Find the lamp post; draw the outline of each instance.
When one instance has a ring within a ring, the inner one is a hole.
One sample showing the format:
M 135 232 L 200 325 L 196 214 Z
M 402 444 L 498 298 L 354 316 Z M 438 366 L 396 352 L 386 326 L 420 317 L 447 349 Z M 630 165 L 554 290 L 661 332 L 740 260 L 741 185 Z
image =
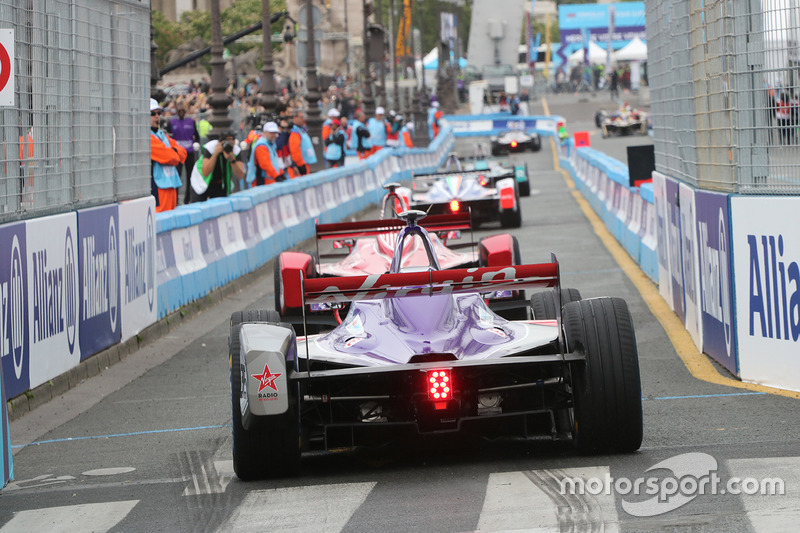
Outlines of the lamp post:
M 367 0 L 362 0 L 363 16 L 363 49 L 364 63 L 363 96 L 363 108 L 368 117 L 374 114 L 375 106 L 372 90 L 372 83 L 369 65 L 369 57 L 368 48 L 369 44 L 368 19 L 369 14 Z
M 395 33 L 396 29 L 395 8 L 395 0 L 390 0 L 390 27 L 391 31 L 389 32 L 390 38 L 390 49 L 391 69 L 393 81 L 393 107 L 400 113 L 400 101 L 398 83 L 397 61 L 396 38 Z
M 212 38 L 211 49 L 212 58 L 210 62 L 212 67 L 211 86 L 213 93 L 209 99 L 209 104 L 212 109 L 212 114 L 210 121 L 212 128 L 209 139 L 221 139 L 224 134 L 230 130 L 232 120 L 229 116 L 228 107 L 233 99 L 226 93 L 227 85 L 227 80 L 225 72 L 225 61 L 222 56 L 223 48 L 219 0 L 210 0 Z
M 378 75 L 380 83 L 379 94 L 382 106 L 387 107 L 386 88 L 385 63 L 385 54 L 382 54 L 378 63 Z M 377 3 L 377 8 L 376 15 L 378 20 L 378 24 L 383 28 L 382 8 L 383 0 L 375 0 Z M 385 32 L 381 34 L 385 39 Z M 383 42 L 381 48 L 383 51 Z
M 306 31 L 307 35 L 306 68 L 306 79 L 307 123 L 308 133 L 311 138 L 317 157 L 318 164 L 323 161 L 322 155 L 323 151 L 321 139 L 322 121 L 319 103 L 321 97 L 316 67 L 315 40 L 314 35 L 313 6 L 312 0 L 306 0 Z
M 273 113 L 276 107 L 277 100 L 274 73 L 272 43 L 271 18 L 270 9 L 270 0 L 262 0 L 262 32 L 263 36 L 262 49 L 262 62 L 260 92 L 260 98 L 259 102 L 268 115 Z
M 429 141 L 427 130 L 426 110 L 423 106 L 422 101 L 422 95 L 424 91 L 424 65 L 421 60 L 421 72 L 418 76 L 416 68 L 416 43 L 415 43 L 413 22 L 414 18 L 413 9 L 410 10 L 412 21 L 409 25 L 411 29 L 410 31 L 411 47 L 412 65 L 415 81 L 419 75 L 421 78 L 415 85 L 413 91 L 413 101 L 411 106 L 414 118 L 414 145 L 418 147 L 426 146 Z M 418 88 L 421 81 L 422 89 Z M 422 43 L 420 42 L 420 50 L 422 50 Z M 420 31 L 420 41 L 422 40 Z M 422 19 L 418 15 L 417 18 Z M 416 14 L 419 15 L 419 10 Z

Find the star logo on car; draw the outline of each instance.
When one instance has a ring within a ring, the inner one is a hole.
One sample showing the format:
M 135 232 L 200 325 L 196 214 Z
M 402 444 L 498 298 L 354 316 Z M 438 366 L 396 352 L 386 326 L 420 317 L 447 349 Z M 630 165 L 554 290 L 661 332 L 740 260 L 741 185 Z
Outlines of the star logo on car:
M 281 373 L 272 374 L 269 369 L 267 364 L 264 369 L 263 374 L 256 374 L 250 375 L 259 381 L 259 386 L 258 393 L 268 387 L 272 389 L 277 392 L 278 390 L 274 382 L 278 377 L 282 375 Z

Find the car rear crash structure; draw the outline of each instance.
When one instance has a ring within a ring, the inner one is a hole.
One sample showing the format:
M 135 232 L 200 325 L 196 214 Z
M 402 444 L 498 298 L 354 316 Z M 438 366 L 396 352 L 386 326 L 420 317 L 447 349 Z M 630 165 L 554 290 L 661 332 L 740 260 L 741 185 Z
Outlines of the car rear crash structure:
M 389 274 L 299 279 L 304 308 L 311 304 L 352 302 L 344 322 L 328 333 L 301 337 L 273 311 L 243 311 L 232 314 L 229 342 L 234 471 L 243 480 L 290 475 L 298 470 L 302 452 L 383 444 L 409 435 L 469 432 L 488 437 L 540 437 L 570 441 L 580 450 L 589 453 L 628 452 L 638 449 L 642 438 L 642 413 L 637 349 L 631 316 L 624 301 L 613 297 L 582 300 L 575 289 L 561 290 L 557 259 L 543 264 L 440 270 L 426 230 L 417 224 L 425 213 L 412 211 L 401 214 L 407 223 L 399 233 Z M 508 321 L 490 311 L 482 296 L 495 291 L 543 288 L 530 299 L 535 320 Z M 411 238 L 421 238 L 431 258 L 427 268 L 401 268 L 402 257 Z

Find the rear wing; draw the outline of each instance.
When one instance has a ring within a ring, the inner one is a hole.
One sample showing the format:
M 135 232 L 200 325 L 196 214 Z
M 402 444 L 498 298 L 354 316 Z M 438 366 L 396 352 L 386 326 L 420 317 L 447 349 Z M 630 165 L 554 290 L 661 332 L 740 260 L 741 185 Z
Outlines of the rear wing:
M 477 293 L 535 288 L 560 287 L 558 261 L 553 257 L 553 262 L 531 265 L 523 265 L 446 270 L 361 276 L 311 278 L 302 280 L 303 305 L 316 304 L 335 304 L 352 301 L 445 294 Z
M 408 224 L 402 219 L 383 219 L 375 220 L 321 224 L 316 224 L 316 236 L 317 240 L 353 238 L 376 235 L 389 232 L 398 232 Z M 430 215 L 419 221 L 419 225 L 430 232 L 447 231 L 470 230 L 471 226 L 470 216 L 468 212 L 454 214 Z

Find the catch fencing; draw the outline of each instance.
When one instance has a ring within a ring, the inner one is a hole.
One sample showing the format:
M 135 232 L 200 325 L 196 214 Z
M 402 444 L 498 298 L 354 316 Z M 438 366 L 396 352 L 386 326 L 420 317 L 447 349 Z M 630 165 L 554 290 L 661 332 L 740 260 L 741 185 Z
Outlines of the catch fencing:
M 645 0 L 648 55 L 648 75 L 652 105 L 656 170 L 699 188 L 744 194 L 800 194 L 800 1 L 791 0 Z
M 148 106 L 150 86 L 150 0 L 0 0 L 0 29 L 13 29 L 15 77 L 13 106 L 0 107 L 0 136 L 3 140 L 0 155 L 0 222 L 7 222 L 141 197 L 150 194 L 149 134 Z

